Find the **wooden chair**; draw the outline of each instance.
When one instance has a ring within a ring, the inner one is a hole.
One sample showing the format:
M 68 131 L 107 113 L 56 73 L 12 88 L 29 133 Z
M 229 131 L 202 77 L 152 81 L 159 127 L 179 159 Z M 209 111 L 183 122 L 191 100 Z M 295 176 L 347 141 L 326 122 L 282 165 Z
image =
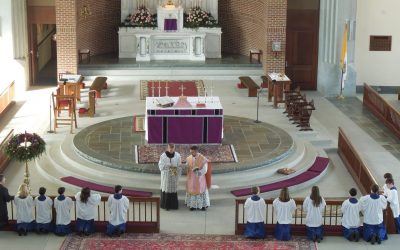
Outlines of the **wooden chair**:
M 96 91 L 89 91 L 88 94 L 89 99 L 88 104 L 88 108 L 80 108 L 78 113 L 79 115 L 79 117 L 94 117 L 95 113 Z
M 59 125 L 68 125 L 72 126 L 70 132 L 73 133 L 73 127 L 77 128 L 76 111 L 75 112 L 76 104 L 76 100 L 75 96 L 69 95 L 61 95 L 52 93 L 52 98 L 54 117 L 54 130 L 56 133 L 56 127 L 57 129 Z M 68 116 L 66 117 L 61 114 L 62 111 L 66 111 L 68 112 Z
M 257 57 L 257 62 L 260 63 L 261 63 L 261 57 L 262 51 L 259 49 L 250 49 L 250 63 L 252 63 L 253 54 L 254 55 L 258 56 Z
M 310 125 L 310 120 L 312 113 L 313 110 L 315 110 L 314 102 L 312 99 L 307 105 L 302 108 L 301 114 L 298 127 L 302 128 L 299 130 L 302 131 L 311 131 L 313 130 Z

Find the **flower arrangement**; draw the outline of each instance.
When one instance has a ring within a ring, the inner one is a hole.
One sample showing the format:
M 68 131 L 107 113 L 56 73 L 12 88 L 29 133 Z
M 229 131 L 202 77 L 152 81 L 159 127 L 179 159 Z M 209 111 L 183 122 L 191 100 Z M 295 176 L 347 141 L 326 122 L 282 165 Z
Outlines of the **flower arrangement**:
M 144 6 L 142 6 L 138 8 L 134 14 L 128 16 L 125 21 L 126 26 L 141 27 L 156 27 L 157 25 L 157 21 L 156 14 L 152 15 L 148 9 Z
M 4 151 L 11 159 L 16 160 L 20 162 L 27 162 L 39 157 L 45 150 L 45 146 L 46 144 L 42 138 L 38 135 L 34 133 L 33 134 L 24 132 L 24 133 L 17 134 L 13 136 L 5 147 Z
M 194 7 L 189 10 L 189 13 L 185 13 L 185 21 L 184 26 L 188 28 L 209 27 L 218 27 L 218 25 L 217 21 L 210 13 L 203 10 L 200 7 L 196 6 L 198 7 Z

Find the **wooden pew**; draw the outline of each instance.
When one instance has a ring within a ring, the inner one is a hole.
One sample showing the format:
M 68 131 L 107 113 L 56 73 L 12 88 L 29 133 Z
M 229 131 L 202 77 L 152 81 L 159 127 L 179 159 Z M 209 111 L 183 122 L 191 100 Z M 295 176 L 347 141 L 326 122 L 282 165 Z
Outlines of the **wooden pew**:
M 92 91 L 94 90 L 88 92 L 88 99 L 89 97 L 88 104 L 88 108 L 80 108 L 79 111 L 79 117 L 94 117 L 95 113 L 95 107 L 96 91 Z
M 374 184 L 378 184 L 376 180 L 370 171 L 369 167 L 365 163 L 360 156 L 344 132 L 342 128 L 339 127 L 338 142 L 338 154 L 342 160 L 348 171 L 355 181 L 360 189 L 363 195 L 370 194 L 370 187 Z M 388 208 L 384 212 L 384 223 L 386 226 L 388 234 L 395 234 L 396 232 L 393 216 L 389 205 Z
M 379 95 L 380 94 L 368 85 L 369 84 L 364 83 L 364 87 L 363 104 L 365 106 L 386 126 L 400 139 L 400 112 L 393 107 L 383 98 Z
M 240 76 L 239 79 L 241 83 L 239 83 L 247 88 L 248 88 L 248 97 L 257 97 L 257 90 L 260 88 L 250 77 L 246 76 Z
M 96 91 L 96 98 L 101 98 L 101 91 L 105 88 L 107 88 L 107 77 L 96 77 L 94 81 L 92 83 L 90 87 L 90 90 L 92 90 Z
M 14 134 L 14 129 L 12 129 L 3 140 L 0 145 L 0 173 L 3 173 L 4 171 L 7 167 L 11 160 L 4 152 L 3 150 L 4 148 L 8 143 L 13 136 Z

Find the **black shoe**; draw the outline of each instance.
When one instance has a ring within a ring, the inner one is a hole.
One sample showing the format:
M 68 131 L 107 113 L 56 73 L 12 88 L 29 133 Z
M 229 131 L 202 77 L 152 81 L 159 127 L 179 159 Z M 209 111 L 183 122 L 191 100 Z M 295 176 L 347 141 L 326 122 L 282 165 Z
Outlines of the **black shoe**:
M 376 240 L 378 244 L 381 244 L 381 238 L 378 236 L 376 236 Z
M 360 235 L 357 231 L 355 234 L 355 242 L 359 242 L 360 236 Z
M 317 236 L 315 234 L 313 237 L 313 242 L 315 243 L 317 240 Z
M 194 208 L 190 208 L 190 211 L 194 211 L 196 209 Z
M 23 232 L 23 230 L 21 229 L 19 230 L 18 231 L 18 235 L 21 236 L 22 236 Z
M 371 238 L 370 242 L 373 246 L 376 242 L 376 236 L 374 233 Z
M 202 211 L 206 211 L 206 207 L 202 207 L 201 209 Z
M 349 239 L 349 241 L 355 241 L 355 238 L 356 236 L 354 231 L 350 236 Z
M 27 237 L 27 230 L 25 230 L 23 232 L 25 237 L 26 235 Z

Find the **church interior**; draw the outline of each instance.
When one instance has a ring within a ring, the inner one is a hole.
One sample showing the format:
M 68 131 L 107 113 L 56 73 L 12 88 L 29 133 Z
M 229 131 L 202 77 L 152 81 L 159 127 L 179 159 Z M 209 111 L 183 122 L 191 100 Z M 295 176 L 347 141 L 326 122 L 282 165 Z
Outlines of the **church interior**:
M 11 249 L 155 249 L 330 249 L 350 247 L 356 249 L 393 248 L 400 243 L 400 238 L 396 233 L 395 215 L 390 206 L 383 210 L 383 220 L 389 239 L 374 247 L 367 241 L 350 242 L 342 236 L 342 203 L 349 198 L 349 189 L 357 188 L 359 197 L 370 194 L 372 185 L 385 186 L 385 173 L 392 173 L 396 185 L 400 163 L 400 90 L 397 75 L 400 45 L 397 41 L 400 2 L 393 0 L 267 0 L 261 1 L 197 0 L 0 0 L 0 172 L 7 180 L 2 184 L 13 197 L 23 182 L 28 185 L 30 196 L 37 197 L 39 188 L 46 187 L 48 197 L 55 198 L 59 187 L 66 187 L 65 195 L 74 198 L 71 219 L 74 226 L 78 217 L 74 195 L 86 186 L 102 197 L 94 220 L 97 232 L 90 236 L 42 234 L 31 233 L 26 237 L 21 237 L 15 232 L 17 210 L 14 201 L 6 203 L 8 223 L 0 229 L 0 246 Z M 207 184 L 210 205 L 203 210 L 189 209 L 186 204 L 189 172 L 183 171 L 176 182 L 179 209 L 163 209 L 160 205 L 160 155 L 165 152 L 169 143 L 175 144 L 175 150 L 187 166 L 193 145 L 208 159 L 211 179 Z M 306 239 L 306 214 L 302 205 L 314 185 L 318 187 L 327 204 L 322 214 L 325 237 L 321 243 Z M 243 237 L 246 225 L 246 199 L 252 195 L 251 187 L 258 187 L 266 205 L 264 225 L 267 237 L 263 240 L 250 240 Z M 115 238 L 104 234 L 110 215 L 107 199 L 114 191 L 114 185 L 121 185 L 129 201 L 126 234 Z M 274 230 L 277 223 L 272 201 L 280 196 L 281 188 L 287 188 L 296 202 L 296 209 L 291 222 L 293 239 L 287 242 L 274 240 Z M 34 217 L 38 209 L 33 208 Z

